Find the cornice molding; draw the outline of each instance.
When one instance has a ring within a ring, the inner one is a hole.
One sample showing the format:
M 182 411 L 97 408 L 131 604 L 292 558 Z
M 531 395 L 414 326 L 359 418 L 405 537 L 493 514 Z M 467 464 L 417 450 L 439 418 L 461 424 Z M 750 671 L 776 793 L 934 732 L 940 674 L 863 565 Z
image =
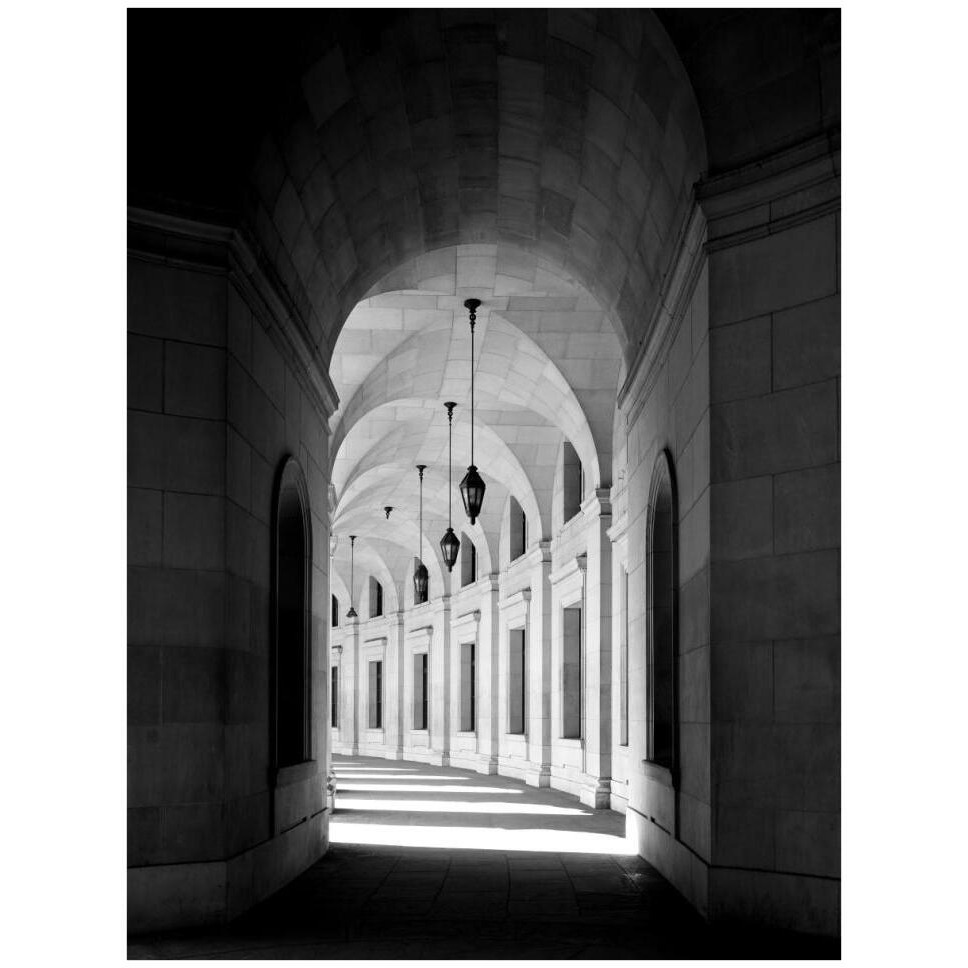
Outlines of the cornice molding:
M 521 605 L 530 603 L 532 596 L 531 588 L 527 587 L 518 590 L 510 594 L 499 602 L 499 607 L 503 610 L 514 608 Z
M 433 635 L 433 625 L 422 625 L 407 629 L 406 633 L 406 637 L 408 640 L 420 638 L 425 638 L 429 641 Z
M 135 207 L 128 207 L 128 253 L 138 258 L 171 266 L 225 273 L 240 290 L 249 306 L 261 320 L 274 343 L 290 365 L 326 425 L 339 404 L 339 398 L 303 318 L 267 265 L 259 259 L 254 245 L 237 227 L 201 221 Z
M 840 132 L 837 128 L 754 162 L 705 180 L 697 187 L 697 197 L 708 221 L 707 252 L 718 251 L 778 232 L 840 210 Z
M 551 564 L 553 541 L 542 540 L 535 543 L 523 554 L 509 563 L 502 574 L 504 580 L 522 570 L 542 564 Z
M 621 542 L 626 538 L 628 525 L 628 521 L 627 514 L 623 514 L 611 527 L 606 530 L 606 535 L 613 544 L 617 544 Z
M 660 297 L 648 328 L 648 337 L 639 346 L 616 399 L 626 418 L 626 428 L 636 419 L 654 387 L 708 254 L 791 228 L 840 210 L 840 129 L 835 129 L 733 170 L 708 178 L 697 185 L 694 200 L 685 218 L 672 266 L 664 281 Z
M 592 494 L 581 503 L 580 508 L 582 514 L 586 516 L 603 517 L 611 517 L 612 511 L 611 488 L 599 488 L 594 490 Z
M 580 581 L 584 582 L 587 566 L 587 554 L 582 554 L 568 560 L 554 572 L 550 576 L 549 580 L 552 587 L 567 581 L 577 576 L 580 576 Z
M 481 613 L 480 609 L 476 609 L 465 613 L 458 616 L 452 620 L 452 627 L 456 629 L 473 625 L 476 626 L 480 625 Z

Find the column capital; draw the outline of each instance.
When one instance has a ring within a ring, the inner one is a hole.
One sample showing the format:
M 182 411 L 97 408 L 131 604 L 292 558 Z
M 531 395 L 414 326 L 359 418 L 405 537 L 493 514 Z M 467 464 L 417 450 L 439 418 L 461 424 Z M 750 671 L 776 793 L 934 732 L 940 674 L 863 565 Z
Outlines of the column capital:
M 586 516 L 590 516 L 611 517 L 612 511 L 611 488 L 596 488 L 590 496 L 583 501 L 581 505 L 581 511 Z

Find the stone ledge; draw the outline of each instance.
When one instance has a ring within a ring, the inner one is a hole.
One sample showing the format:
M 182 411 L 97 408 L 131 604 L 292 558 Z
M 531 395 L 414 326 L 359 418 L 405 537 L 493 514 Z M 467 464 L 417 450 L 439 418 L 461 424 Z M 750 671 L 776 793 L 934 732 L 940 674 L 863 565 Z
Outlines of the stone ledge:
M 280 889 L 323 855 L 328 847 L 328 812 L 322 811 L 303 823 L 234 857 L 222 861 L 129 868 L 127 874 L 127 921 L 129 934 L 226 923 Z

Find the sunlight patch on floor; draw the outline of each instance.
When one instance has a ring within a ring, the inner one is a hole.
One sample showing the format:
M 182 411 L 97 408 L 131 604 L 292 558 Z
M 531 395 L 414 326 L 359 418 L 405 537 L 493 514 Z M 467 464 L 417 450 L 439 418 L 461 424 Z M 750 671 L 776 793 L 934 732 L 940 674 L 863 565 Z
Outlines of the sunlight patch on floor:
M 418 769 L 412 769 L 404 767 L 376 767 L 362 764 L 354 765 L 339 764 L 333 767 L 334 772 L 338 773 L 343 772 L 357 772 L 362 771 L 369 772 L 392 773 L 408 773 L 415 774 L 421 771 Z
M 379 792 L 450 793 L 478 794 L 477 793 L 521 795 L 523 791 L 501 787 L 449 785 L 445 784 L 435 785 L 431 784 L 386 782 L 387 783 L 359 783 L 350 781 L 344 782 L 340 781 L 338 785 L 338 791 Z
M 431 774 L 419 774 L 415 771 L 407 771 L 406 773 L 394 774 L 366 773 L 346 773 L 344 777 L 347 780 L 384 780 L 388 781 L 405 780 L 412 776 L 419 776 L 419 780 L 446 780 L 451 782 L 458 781 L 466 782 L 471 778 Z M 334 772 L 339 779 L 342 775 L 341 770 L 337 768 Z
M 438 800 L 420 801 L 409 799 L 405 800 L 363 799 L 342 796 L 337 793 L 336 806 L 338 810 L 385 811 L 451 813 L 527 814 L 565 816 L 590 816 L 589 811 L 582 809 L 539 804 L 492 801 L 475 802 Z
M 334 817 L 330 827 L 330 839 L 332 843 L 481 850 L 600 854 L 632 856 L 636 851 L 629 839 L 600 833 L 541 829 L 514 829 L 456 826 L 451 827 L 356 823 L 343 821 Z

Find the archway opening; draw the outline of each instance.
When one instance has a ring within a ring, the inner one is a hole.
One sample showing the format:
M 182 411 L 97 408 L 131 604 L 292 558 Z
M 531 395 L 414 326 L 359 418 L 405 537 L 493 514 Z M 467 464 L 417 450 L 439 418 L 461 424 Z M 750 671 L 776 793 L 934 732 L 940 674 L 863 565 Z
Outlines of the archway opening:
M 652 489 L 647 543 L 648 665 L 649 726 L 648 757 L 654 763 L 674 772 L 677 765 L 677 683 L 678 637 L 677 620 L 677 519 L 671 463 L 667 454 L 663 454 L 656 471 Z
M 284 467 L 277 505 L 276 528 L 276 596 L 275 699 L 276 762 L 282 768 L 311 759 L 311 645 L 309 604 L 311 600 L 311 556 L 307 505 L 297 479 L 298 471 L 293 460 Z

